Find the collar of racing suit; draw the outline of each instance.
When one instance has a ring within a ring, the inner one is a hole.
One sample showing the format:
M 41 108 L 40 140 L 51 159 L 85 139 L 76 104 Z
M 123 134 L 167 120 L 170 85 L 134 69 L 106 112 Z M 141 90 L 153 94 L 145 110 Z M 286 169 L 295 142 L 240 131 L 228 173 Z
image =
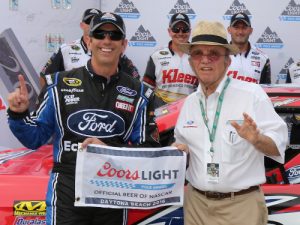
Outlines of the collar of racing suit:
M 172 39 L 170 42 L 169 40 L 168 47 L 172 55 L 174 55 L 175 54 L 173 50 L 172 49 Z M 191 42 L 186 42 L 189 43 Z
M 108 79 L 100 74 L 95 73 L 91 65 L 91 59 L 89 59 L 87 63 L 87 69 L 92 78 L 96 80 L 101 81 L 103 83 L 107 84 L 114 81 L 118 80 L 120 75 L 119 70 L 119 69 L 116 71 L 118 72 L 113 75 L 109 77 L 111 78 Z
M 244 55 L 245 57 L 246 59 L 251 49 L 251 45 L 249 41 L 248 43 L 247 50 Z M 229 43 L 232 44 L 232 42 Z M 236 56 L 235 54 L 234 56 Z
M 172 49 L 172 41 L 173 40 L 169 41 L 168 46 L 169 49 L 172 54 L 173 55 L 174 55 L 174 51 Z
M 86 44 L 83 39 L 83 37 L 82 35 L 80 42 L 81 45 L 86 55 L 88 53 L 88 49 Z

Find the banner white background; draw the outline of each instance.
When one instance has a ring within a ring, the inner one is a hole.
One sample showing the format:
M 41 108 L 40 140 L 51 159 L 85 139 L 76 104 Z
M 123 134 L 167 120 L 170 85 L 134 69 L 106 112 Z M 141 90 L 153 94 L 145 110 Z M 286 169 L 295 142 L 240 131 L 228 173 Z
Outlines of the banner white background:
M 299 42 L 300 20 L 300 0 L 221 0 L 131 0 L 72 0 L 71 9 L 58 8 L 53 10 L 50 0 L 19 0 L 18 10 L 10 10 L 9 5 L 10 0 L 1 0 L 0 7 L 0 32 L 11 27 L 37 73 L 40 71 L 52 53 L 47 50 L 46 39 L 46 34 L 56 34 L 63 38 L 65 42 L 70 42 L 80 37 L 82 33 L 79 24 L 83 12 L 86 8 L 97 7 L 104 11 L 112 11 L 123 15 L 127 29 L 127 36 L 130 42 L 126 54 L 133 60 L 141 75 L 143 75 L 150 54 L 158 48 L 167 44 L 169 40 L 167 29 L 169 21 L 169 15 L 179 11 L 186 12 L 191 17 L 192 27 L 198 20 L 218 20 L 228 27 L 230 15 L 237 10 L 245 10 L 249 12 L 254 30 L 249 40 L 255 45 L 267 30 L 269 41 L 274 41 L 274 45 L 266 44 L 268 48 L 261 49 L 270 56 L 271 63 L 272 83 L 284 81 L 286 73 L 285 69 L 291 62 L 300 60 L 300 46 Z M 4 136 L 0 141 L 0 148 L 21 147 L 9 131 L 6 121 L 6 96 L 0 96 L 0 131 Z M 139 39 L 145 41 L 130 41 Z M 56 0 L 62 3 L 63 0 Z
M 117 208 L 128 208 L 147 209 L 170 205 L 183 206 L 183 198 L 186 163 L 186 154 L 173 147 L 157 148 L 120 148 L 97 145 L 91 145 L 86 149 L 78 152 L 77 156 L 75 186 L 75 206 L 82 206 L 104 207 Z

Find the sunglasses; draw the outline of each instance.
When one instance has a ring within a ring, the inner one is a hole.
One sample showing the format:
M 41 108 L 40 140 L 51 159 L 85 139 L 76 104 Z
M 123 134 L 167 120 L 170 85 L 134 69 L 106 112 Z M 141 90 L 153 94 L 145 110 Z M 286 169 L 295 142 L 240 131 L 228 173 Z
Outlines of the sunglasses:
M 218 61 L 221 56 L 229 56 L 227 55 L 221 54 L 218 52 L 213 52 L 215 51 L 208 53 L 210 54 L 203 54 L 203 52 L 199 50 L 200 51 L 196 50 L 190 53 L 190 57 L 194 60 L 202 61 L 204 57 L 207 57 L 208 60 L 212 62 Z
M 95 30 L 93 33 L 93 37 L 100 40 L 104 40 L 107 35 L 112 41 L 119 41 L 125 38 L 125 35 L 122 33 L 118 31 L 111 31 L 99 30 Z
M 190 32 L 190 28 L 188 27 L 175 27 L 175 26 L 171 28 L 172 32 L 175 33 L 179 33 L 181 31 L 183 33 L 189 33 Z

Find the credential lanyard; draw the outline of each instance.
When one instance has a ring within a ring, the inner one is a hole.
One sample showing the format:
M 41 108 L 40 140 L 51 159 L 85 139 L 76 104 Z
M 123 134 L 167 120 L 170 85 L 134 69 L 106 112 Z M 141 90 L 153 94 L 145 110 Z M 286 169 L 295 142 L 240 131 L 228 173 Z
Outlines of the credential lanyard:
M 216 110 L 212 128 L 212 131 L 210 131 L 208 124 L 208 118 L 204 109 L 204 105 L 200 98 L 200 101 L 201 113 L 205 124 L 207 128 L 209 133 L 209 137 L 211 145 L 209 152 L 210 155 L 213 162 L 214 150 L 213 143 L 215 139 L 216 131 L 220 114 L 224 96 L 225 91 L 228 86 L 230 79 L 228 76 L 227 78 L 224 85 L 224 86 L 218 99 L 217 109 Z

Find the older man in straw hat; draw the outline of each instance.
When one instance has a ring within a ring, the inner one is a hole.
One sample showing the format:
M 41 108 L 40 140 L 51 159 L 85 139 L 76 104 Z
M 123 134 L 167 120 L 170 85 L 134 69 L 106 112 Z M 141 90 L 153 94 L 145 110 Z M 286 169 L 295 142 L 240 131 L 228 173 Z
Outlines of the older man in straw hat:
M 199 79 L 200 84 L 196 92 L 188 96 L 181 110 L 175 130 L 176 141 L 174 145 L 181 149 L 189 149 L 189 166 L 187 170 L 187 178 L 189 182 L 185 198 L 184 209 L 185 225 L 262 225 L 267 223 L 267 210 L 260 185 L 265 183 L 264 156 L 270 157 L 283 164 L 287 137 L 287 127 L 285 123 L 276 113 L 267 95 L 259 85 L 251 83 L 239 81 L 226 76 L 226 72 L 231 62 L 230 55 L 236 53 L 237 49 L 228 43 L 224 26 L 218 22 L 200 21 L 193 30 L 191 43 L 181 44 L 182 50 L 190 55 L 190 63 Z

